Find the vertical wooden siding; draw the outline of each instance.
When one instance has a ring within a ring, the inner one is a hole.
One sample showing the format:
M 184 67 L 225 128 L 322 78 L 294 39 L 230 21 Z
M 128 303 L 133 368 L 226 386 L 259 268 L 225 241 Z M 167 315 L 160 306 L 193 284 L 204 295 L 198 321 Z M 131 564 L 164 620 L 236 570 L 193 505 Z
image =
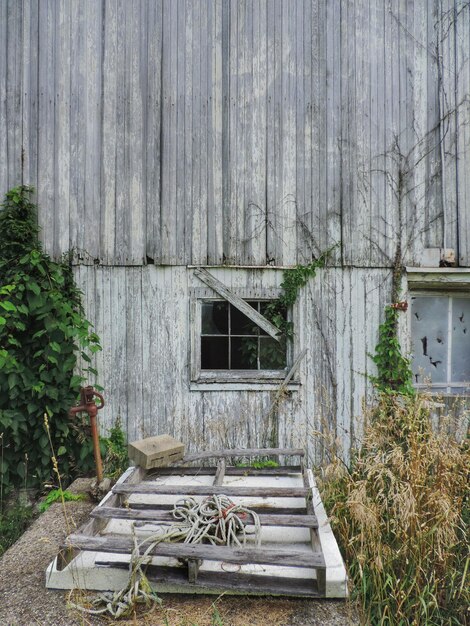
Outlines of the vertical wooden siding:
M 300 367 L 300 384 L 274 413 L 270 412 L 275 390 L 236 389 L 228 383 L 217 390 L 199 390 L 190 386 L 190 288 L 201 286 L 191 270 L 180 267 L 123 267 L 119 268 L 80 266 L 76 271 L 77 280 L 84 292 L 86 312 L 99 331 L 104 350 L 96 356 L 96 366 L 100 374 L 100 382 L 106 389 L 107 406 L 100 414 L 102 425 L 106 431 L 120 415 L 130 440 L 167 431 L 181 438 L 193 448 L 260 446 L 272 445 L 273 432 L 279 431 L 279 445 L 308 445 L 310 453 L 318 459 L 322 453 L 322 440 L 314 431 L 335 433 L 347 459 L 353 439 L 361 436 L 362 401 L 371 391 L 367 376 L 373 365 L 368 355 L 376 344 L 379 319 L 390 290 L 390 271 L 378 269 L 323 269 L 302 293 L 294 312 L 296 321 L 294 348 L 296 355 L 306 346 L 308 352 Z M 230 288 L 271 288 L 279 286 L 283 273 L 273 270 L 236 270 L 218 269 L 213 273 Z
M 396 1 L 362 0 L 237 0 L 5 0 L 0 6 L 0 193 L 22 181 L 36 186 L 45 246 L 55 257 L 73 246 L 80 262 L 119 265 L 208 263 L 283 264 L 303 262 L 335 243 L 337 264 L 367 267 L 390 267 L 399 238 L 406 253 L 406 264 L 419 264 L 422 247 L 445 245 L 460 250 L 460 264 L 469 265 L 470 199 L 469 0 Z

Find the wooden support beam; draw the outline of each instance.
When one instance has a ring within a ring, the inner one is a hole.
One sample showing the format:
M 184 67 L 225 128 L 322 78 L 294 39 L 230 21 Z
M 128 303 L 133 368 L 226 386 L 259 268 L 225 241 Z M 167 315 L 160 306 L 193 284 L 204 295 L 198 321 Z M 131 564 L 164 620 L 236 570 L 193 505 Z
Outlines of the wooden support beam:
M 191 544 L 162 542 L 158 544 L 148 553 L 152 556 L 165 556 L 180 559 L 203 559 L 242 564 L 259 564 L 276 565 L 288 567 L 319 568 L 325 568 L 322 553 L 279 549 L 246 547 L 248 548 L 231 548 L 223 546 L 215 546 L 204 544 Z M 104 536 L 94 536 L 86 537 L 81 535 L 73 534 L 66 539 L 63 548 L 70 548 L 88 551 L 122 554 L 130 554 L 134 547 L 134 538 L 114 535 Z M 144 538 L 140 537 L 138 541 L 142 542 Z
M 194 270 L 194 274 L 203 282 L 215 291 L 219 295 L 229 302 L 254 323 L 261 328 L 273 338 L 280 342 L 282 335 L 280 329 L 275 326 L 266 318 L 259 313 L 244 300 L 232 292 L 228 288 L 205 269 L 199 268 Z
M 218 460 L 217 468 L 213 484 L 217 486 L 218 486 L 222 485 L 224 480 L 226 467 L 225 461 L 223 458 Z
M 246 497 L 258 497 L 265 498 L 269 497 L 302 498 L 307 496 L 308 490 L 304 488 L 276 487 L 259 487 L 212 485 L 168 485 L 149 482 L 141 482 L 135 485 L 116 484 L 113 488 L 113 493 L 120 494 L 148 494 L 157 495 L 161 494 L 170 495 L 225 495 L 229 497 L 239 496 Z
M 202 563 L 202 559 L 188 559 L 187 565 L 188 571 L 188 580 L 190 584 L 196 584 L 200 566 Z
M 149 509 L 144 510 L 128 508 L 102 507 L 97 507 L 90 513 L 90 517 L 102 519 L 125 519 L 160 524 L 170 524 L 176 522 L 170 511 L 155 510 Z M 315 515 L 292 514 L 270 514 L 262 513 L 258 515 L 262 526 L 301 527 L 316 528 L 318 525 Z
M 307 515 L 315 515 L 312 499 L 312 494 L 306 468 L 303 469 L 303 480 L 305 488 L 307 489 L 309 493 L 306 498 Z M 316 568 L 317 585 L 318 591 L 322 596 L 325 595 L 326 589 L 326 567 L 321 568 L 323 569 Z M 315 527 L 311 527 L 310 532 L 312 550 L 318 550 L 320 554 L 322 554 L 323 564 L 325 565 L 322 552 L 321 551 L 321 544 L 318 538 L 317 533 L 318 523 Z

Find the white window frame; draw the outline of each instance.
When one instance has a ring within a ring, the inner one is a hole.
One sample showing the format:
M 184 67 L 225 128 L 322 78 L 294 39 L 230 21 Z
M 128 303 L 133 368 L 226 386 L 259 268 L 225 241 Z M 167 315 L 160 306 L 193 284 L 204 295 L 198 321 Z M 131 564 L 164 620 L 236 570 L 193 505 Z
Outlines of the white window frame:
M 248 384 L 250 389 L 266 389 L 270 384 L 274 389 L 284 380 L 293 362 L 293 350 L 292 341 L 288 340 L 286 347 L 286 368 L 279 370 L 201 370 L 201 322 L 202 302 L 227 301 L 222 297 L 216 294 L 209 288 L 192 288 L 190 292 L 190 316 L 191 338 L 190 374 L 191 386 L 196 389 L 201 389 L 201 385 L 209 385 L 212 389 L 212 385 L 220 383 L 224 385 L 228 384 L 243 385 L 244 389 Z M 283 292 L 279 289 L 231 289 L 232 292 L 244 300 L 271 301 L 277 299 Z M 289 321 L 293 321 L 295 330 L 295 323 L 292 318 L 292 311 L 287 312 Z M 298 386 L 298 379 L 294 378 L 290 385 Z
M 406 271 L 409 303 L 407 320 L 409 344 L 409 351 L 411 355 L 412 338 L 411 334 L 412 322 L 412 297 L 447 297 L 456 298 L 460 297 L 470 298 L 470 270 L 466 268 L 435 268 L 428 270 L 421 268 L 407 268 Z M 413 379 L 413 386 L 418 390 L 423 391 L 427 390 L 434 395 L 455 397 L 470 396 L 470 383 L 450 381 L 452 357 L 451 344 L 448 340 L 447 363 L 447 381 L 439 383 L 416 383 Z M 449 304 L 447 312 L 447 339 L 452 330 L 452 311 L 449 298 Z M 461 389 L 468 386 L 468 391 L 455 393 L 452 389 Z

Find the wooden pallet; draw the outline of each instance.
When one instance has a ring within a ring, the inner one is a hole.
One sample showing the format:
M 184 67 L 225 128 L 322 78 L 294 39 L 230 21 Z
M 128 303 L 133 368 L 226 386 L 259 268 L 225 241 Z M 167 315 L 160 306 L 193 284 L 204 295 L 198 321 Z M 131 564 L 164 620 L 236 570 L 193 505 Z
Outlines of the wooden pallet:
M 303 468 L 303 451 L 296 449 L 263 449 L 259 450 L 227 450 L 186 456 L 183 463 L 218 458 L 217 467 L 169 467 L 144 471 L 140 467 L 129 468 L 107 495 L 91 513 L 89 521 L 76 532 L 68 536 L 58 556 L 47 570 L 46 587 L 66 589 L 77 587 L 100 590 L 117 590 L 123 587 L 128 576 L 130 556 L 133 546 L 132 528 L 143 537 L 173 520 L 170 511 L 175 501 L 184 496 L 202 497 L 222 493 L 238 503 L 242 502 L 259 515 L 262 531 L 260 548 L 251 543 L 240 549 L 206 544 L 160 543 L 152 551 L 152 562 L 147 568 L 147 576 L 160 592 L 269 594 L 311 597 L 345 597 L 347 593 L 345 569 L 310 470 Z M 300 457 L 300 465 L 261 469 L 225 465 L 228 457 L 273 456 Z

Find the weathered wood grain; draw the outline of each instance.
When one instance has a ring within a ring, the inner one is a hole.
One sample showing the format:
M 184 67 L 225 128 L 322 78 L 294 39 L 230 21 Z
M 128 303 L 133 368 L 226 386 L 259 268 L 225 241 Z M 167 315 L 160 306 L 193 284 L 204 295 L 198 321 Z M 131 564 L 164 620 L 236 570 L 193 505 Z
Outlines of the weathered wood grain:
M 315 597 L 319 596 L 314 580 L 307 578 L 288 578 L 242 574 L 231 572 L 203 572 L 198 572 L 198 580 L 196 585 L 206 589 L 219 590 L 221 594 L 226 590 L 243 595 L 247 592 L 264 594 L 283 595 L 306 597 Z M 175 568 L 149 565 L 146 569 L 146 575 L 149 580 L 156 585 L 174 585 L 180 587 L 188 586 L 191 592 L 191 586 L 188 582 L 184 568 Z M 128 569 L 128 563 L 101 559 L 95 563 L 99 566 Z
M 121 519 L 136 520 L 140 521 L 174 523 L 175 520 L 170 511 L 155 509 L 148 509 L 142 510 L 130 508 L 121 508 L 110 506 L 98 506 L 90 514 L 91 517 L 103 520 L 116 519 Z M 299 514 L 277 514 L 259 513 L 259 519 L 262 526 L 300 527 L 315 528 L 319 525 L 313 512 L 307 515 Z
M 0 194 L 21 181 L 36 186 L 44 246 L 55 258 L 73 246 L 81 263 L 112 265 L 234 263 L 255 265 L 304 263 L 336 242 L 332 263 L 364 267 L 390 267 L 400 237 L 406 264 L 418 264 L 424 246 L 461 248 L 460 264 L 468 264 L 468 129 L 470 125 L 469 85 L 468 3 L 442 0 L 434 6 L 422 0 L 406 4 L 310 0 L 259 0 L 252 2 L 137 0 L 133 3 L 107 0 L 25 2 L 2 2 L 0 142 Z M 406 169 L 403 196 L 399 202 L 397 190 L 399 168 Z M 402 224 L 398 216 L 400 203 L 403 210 Z
M 229 449 L 214 451 L 207 451 L 185 455 L 182 462 L 188 462 L 205 459 L 214 458 L 245 457 L 247 458 L 259 456 L 299 456 L 301 457 L 305 455 L 305 451 L 301 448 L 296 449 L 292 448 L 268 448 L 246 449 Z
M 259 497 L 263 498 L 272 497 L 300 498 L 306 496 L 307 491 L 302 488 L 270 487 L 254 487 L 218 485 L 168 485 L 149 482 L 143 482 L 136 485 L 120 485 L 118 484 L 113 487 L 113 493 L 122 494 L 149 494 L 186 495 L 204 495 L 223 494 L 227 496 Z
M 192 558 L 214 560 L 230 563 L 246 563 L 278 565 L 288 567 L 325 568 L 322 553 L 267 548 L 259 549 L 251 547 L 242 549 L 236 549 L 220 546 L 185 544 L 174 544 L 162 542 L 149 552 L 150 555 L 168 556 L 176 558 Z M 134 547 L 134 539 L 118 536 L 87 536 L 72 534 L 66 540 L 63 546 L 64 549 L 70 548 L 82 550 L 123 554 L 130 552 Z

